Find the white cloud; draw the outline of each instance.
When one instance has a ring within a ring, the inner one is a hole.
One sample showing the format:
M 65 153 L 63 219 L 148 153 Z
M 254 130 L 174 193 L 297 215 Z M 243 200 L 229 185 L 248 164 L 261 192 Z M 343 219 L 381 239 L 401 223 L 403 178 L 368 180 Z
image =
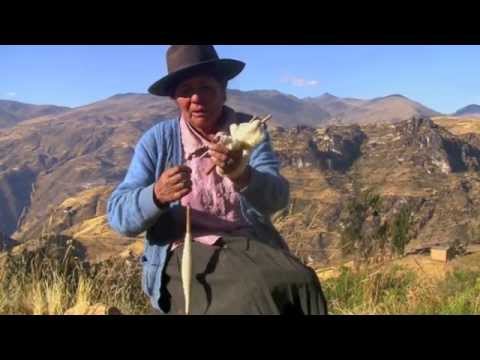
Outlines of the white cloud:
M 16 97 L 17 93 L 13 92 L 7 92 L 5 95 L 8 97 Z
M 298 87 L 315 86 L 319 85 L 319 81 L 315 80 L 310 80 L 303 78 L 295 76 L 285 76 L 282 78 L 282 82 Z

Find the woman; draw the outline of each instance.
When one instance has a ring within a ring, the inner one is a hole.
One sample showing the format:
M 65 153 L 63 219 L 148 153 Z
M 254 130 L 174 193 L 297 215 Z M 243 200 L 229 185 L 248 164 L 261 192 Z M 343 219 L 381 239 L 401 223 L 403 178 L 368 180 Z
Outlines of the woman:
M 125 179 L 112 194 L 108 204 L 108 217 L 112 228 L 126 236 L 135 236 L 146 231 L 145 253 L 143 259 L 143 287 L 157 314 L 183 314 L 185 305 L 180 272 L 185 211 L 186 205 L 192 209 L 192 236 L 193 275 L 190 308 L 192 314 L 326 314 L 326 304 L 316 274 L 291 255 L 285 243 L 271 224 L 269 216 L 287 206 L 289 195 L 288 183 L 279 173 L 279 164 L 274 154 L 267 134 L 251 154 L 228 150 L 217 135 L 227 133 L 231 124 L 248 122 L 251 117 L 237 113 L 225 106 L 227 82 L 242 71 L 245 64 L 239 61 L 219 58 L 213 46 L 180 45 L 170 47 L 167 53 L 168 75 L 151 86 L 150 93 L 159 96 L 170 96 L 176 103 L 180 113 L 180 118 L 161 122 L 146 133 L 139 142 Z M 217 171 L 209 171 L 213 163 Z

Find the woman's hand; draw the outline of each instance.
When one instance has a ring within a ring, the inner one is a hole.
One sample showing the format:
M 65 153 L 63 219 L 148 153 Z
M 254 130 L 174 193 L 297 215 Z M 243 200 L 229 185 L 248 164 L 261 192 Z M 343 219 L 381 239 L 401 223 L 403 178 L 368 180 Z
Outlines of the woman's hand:
M 159 179 L 156 183 L 154 189 L 154 196 L 158 206 L 165 206 L 172 202 L 178 201 L 190 193 L 192 188 L 191 173 L 191 168 L 184 166 L 179 166 L 165 170 Z
M 231 151 L 222 143 L 217 143 L 209 146 L 209 151 L 212 161 L 217 167 L 220 174 L 229 177 L 238 191 L 249 185 L 251 175 L 250 168 L 248 165 L 248 157 L 245 157 L 243 150 Z
M 209 153 L 211 157 L 212 161 L 223 173 L 227 174 L 231 172 L 237 168 L 242 162 L 243 150 L 235 151 L 230 151 L 225 145 L 221 143 L 209 145 Z

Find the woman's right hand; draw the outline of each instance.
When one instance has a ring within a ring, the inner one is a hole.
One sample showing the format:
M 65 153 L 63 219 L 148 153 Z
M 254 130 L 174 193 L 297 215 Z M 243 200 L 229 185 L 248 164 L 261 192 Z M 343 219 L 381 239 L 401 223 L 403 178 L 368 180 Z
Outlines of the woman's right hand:
M 170 168 L 163 172 L 161 176 L 154 186 L 154 193 L 155 199 L 158 205 L 165 206 L 171 203 L 179 200 L 190 193 L 192 188 L 191 173 L 191 169 L 186 166 L 179 166 Z

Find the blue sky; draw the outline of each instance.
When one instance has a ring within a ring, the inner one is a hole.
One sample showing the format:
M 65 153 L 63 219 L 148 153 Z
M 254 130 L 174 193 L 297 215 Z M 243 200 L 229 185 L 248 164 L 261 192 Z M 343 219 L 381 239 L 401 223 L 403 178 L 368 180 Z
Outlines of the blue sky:
M 221 57 L 238 59 L 248 63 L 245 71 L 230 83 L 230 88 L 243 90 L 274 89 L 300 97 L 319 96 L 326 92 L 342 97 L 353 97 L 367 99 L 394 94 L 402 94 L 440 112 L 451 113 L 466 105 L 474 103 L 480 104 L 480 46 L 410 46 L 388 45 L 377 46 L 287 45 L 280 46 L 258 45 L 219 45 L 216 49 Z M 0 98 L 36 104 L 55 104 L 75 107 L 97 101 L 119 93 L 145 93 L 150 85 L 166 73 L 165 56 L 167 46 L 112 46 L 106 45 L 84 46 L 14 46 L 0 45 Z

